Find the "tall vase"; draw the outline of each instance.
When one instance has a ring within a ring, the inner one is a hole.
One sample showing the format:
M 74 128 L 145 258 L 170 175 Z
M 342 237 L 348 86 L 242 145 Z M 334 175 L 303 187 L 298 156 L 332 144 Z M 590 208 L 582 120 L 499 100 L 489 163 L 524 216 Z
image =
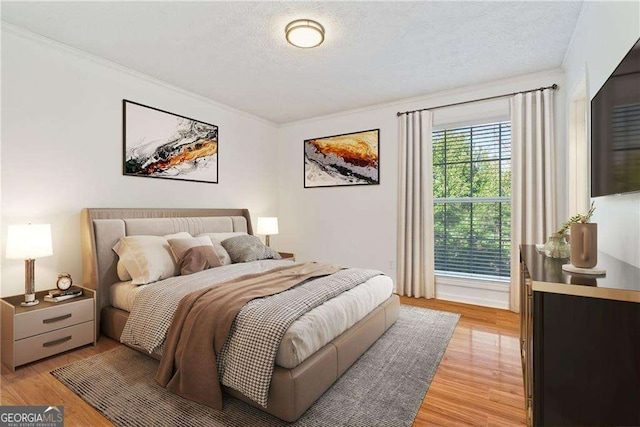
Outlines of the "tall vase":
M 570 228 L 571 238 L 571 263 L 575 266 L 581 268 L 594 268 L 597 264 L 597 223 L 573 223 Z

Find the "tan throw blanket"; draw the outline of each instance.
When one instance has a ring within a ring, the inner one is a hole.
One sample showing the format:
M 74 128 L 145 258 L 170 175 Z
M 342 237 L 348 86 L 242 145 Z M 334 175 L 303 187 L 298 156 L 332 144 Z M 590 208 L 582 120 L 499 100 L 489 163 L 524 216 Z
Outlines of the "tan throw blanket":
M 279 268 L 263 273 L 248 275 L 194 292 L 184 297 L 179 304 L 168 332 L 162 358 L 156 376 L 156 382 L 185 398 L 204 404 L 219 410 L 222 410 L 222 393 L 217 373 L 217 356 L 225 343 L 237 314 L 244 305 L 251 300 L 277 294 L 287 290 L 309 279 L 332 274 L 343 268 L 337 265 L 317 263 L 304 263 Z

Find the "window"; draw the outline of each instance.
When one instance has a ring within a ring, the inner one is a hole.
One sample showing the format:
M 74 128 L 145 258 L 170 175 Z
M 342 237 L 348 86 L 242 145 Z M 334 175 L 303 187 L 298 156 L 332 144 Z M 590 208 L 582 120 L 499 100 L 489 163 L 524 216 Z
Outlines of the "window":
M 511 152 L 511 126 L 509 121 L 434 131 L 433 138 L 435 273 L 503 279 L 510 277 L 510 210 L 511 176 L 510 168 Z

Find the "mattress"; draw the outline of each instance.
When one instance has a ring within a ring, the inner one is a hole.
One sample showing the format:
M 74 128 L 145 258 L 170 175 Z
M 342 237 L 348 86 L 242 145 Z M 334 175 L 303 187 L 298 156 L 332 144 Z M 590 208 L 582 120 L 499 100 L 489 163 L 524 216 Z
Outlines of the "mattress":
M 284 368 L 293 368 L 297 366 L 325 345 L 341 334 L 363 318 L 392 294 L 393 288 L 392 280 L 387 276 L 380 275 L 372 278 L 335 298 L 308 312 L 293 323 L 286 332 L 280 345 L 276 359 L 276 364 Z M 153 284 L 137 286 L 129 282 L 120 282 L 110 287 L 111 305 L 128 313 L 132 310 L 136 296 L 142 289 Z M 218 268 L 229 269 L 233 265 Z
M 143 288 L 150 285 L 133 285 L 131 281 L 121 282 L 115 284 L 110 287 L 110 301 L 112 306 L 121 310 L 128 312 L 130 312 L 133 306 L 135 298 L 139 291 Z

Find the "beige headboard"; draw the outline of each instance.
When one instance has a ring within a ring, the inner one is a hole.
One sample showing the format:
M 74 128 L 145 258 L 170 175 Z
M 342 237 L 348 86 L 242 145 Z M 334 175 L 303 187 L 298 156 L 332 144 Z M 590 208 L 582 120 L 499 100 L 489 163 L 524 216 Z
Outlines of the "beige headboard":
M 117 256 L 112 249 L 121 237 L 129 235 L 162 235 L 185 231 L 195 236 L 207 232 L 245 232 L 253 234 L 250 216 L 248 209 L 171 209 L 95 208 L 84 208 L 81 214 L 81 237 L 84 286 L 96 290 L 98 320 L 102 308 L 109 305 L 109 287 L 118 281 L 117 270 Z

